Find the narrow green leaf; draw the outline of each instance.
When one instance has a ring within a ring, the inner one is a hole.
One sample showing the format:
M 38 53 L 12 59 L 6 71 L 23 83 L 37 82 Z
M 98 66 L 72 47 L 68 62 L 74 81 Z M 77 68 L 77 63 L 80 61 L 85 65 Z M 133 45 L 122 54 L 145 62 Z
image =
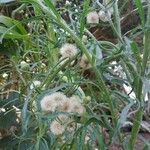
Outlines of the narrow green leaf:
M 140 17 L 143 28 L 145 24 L 145 15 L 143 7 L 142 2 L 141 0 L 135 0 L 135 4 L 138 9 L 138 10 Z
M 90 0 L 84 0 L 83 6 L 83 10 L 80 20 L 80 37 L 82 38 L 83 35 L 86 22 L 85 23 L 85 18 L 88 12 L 88 9 L 90 5 Z
M 4 16 L 0 16 L 0 23 L 5 25 L 7 28 L 11 28 L 16 31 L 22 34 L 27 34 L 27 32 L 23 26 L 22 26 L 21 22 L 18 21 L 14 19 Z
M 3 38 L 12 39 L 25 39 L 29 38 L 27 31 L 25 29 L 21 23 L 21 22 L 18 21 L 14 19 L 12 19 L 8 17 L 4 16 L 0 16 L 0 39 L 2 43 Z
M 136 112 L 134 121 L 132 130 L 130 139 L 129 144 L 129 150 L 133 150 L 134 148 L 135 143 L 136 141 L 137 135 L 139 131 L 141 124 L 143 113 L 143 108 L 141 107 L 142 108 L 138 108 L 140 109 Z
M 127 118 L 128 115 L 127 115 L 130 109 L 134 104 L 134 101 L 130 99 L 132 101 L 126 106 L 125 107 L 122 111 L 120 115 L 120 119 L 118 120 L 117 125 L 114 131 L 113 140 L 115 140 L 115 138 L 117 135 L 117 134 L 119 131 L 121 127 L 125 122 Z
M 54 5 L 51 0 L 45 0 L 46 5 L 50 8 L 55 15 L 56 17 L 60 19 L 61 18 L 60 15 L 56 9 Z
M 94 129 L 93 127 L 93 133 L 95 136 L 97 140 L 98 144 L 98 146 L 99 150 L 106 150 L 106 146 L 104 141 L 104 137 L 103 136 L 101 131 L 100 133 L 100 128 L 97 124 Z
M 139 70 L 140 71 L 142 67 L 142 60 L 140 56 L 140 50 L 136 42 L 132 42 L 131 45 L 132 50 L 134 54 L 134 56 L 137 62 Z

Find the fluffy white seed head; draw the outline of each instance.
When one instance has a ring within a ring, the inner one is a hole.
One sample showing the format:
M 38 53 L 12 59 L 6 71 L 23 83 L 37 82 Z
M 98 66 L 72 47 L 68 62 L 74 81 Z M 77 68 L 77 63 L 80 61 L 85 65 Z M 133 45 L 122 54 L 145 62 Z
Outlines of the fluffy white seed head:
M 88 59 L 85 54 L 81 57 L 80 63 L 79 61 L 79 66 L 82 68 L 87 69 L 91 67 L 91 65 L 88 60 Z
M 56 108 L 60 107 L 59 106 L 62 102 L 63 101 L 67 98 L 66 97 L 63 93 L 59 92 L 56 92 L 52 94 L 44 97 L 41 101 L 41 109 L 46 112 L 52 112 L 56 110 Z
M 60 54 L 62 55 L 62 58 L 70 58 L 74 57 L 77 53 L 77 47 L 73 44 L 72 44 L 67 43 L 63 45 L 60 50 Z
M 45 96 L 41 101 L 41 107 L 42 111 L 47 112 L 51 112 L 55 111 L 56 106 L 57 106 L 55 101 L 51 99 L 51 96 Z
M 71 112 L 75 112 L 80 114 L 81 116 L 84 112 L 85 114 L 85 109 L 82 105 L 78 97 L 74 96 L 70 98 L 69 103 L 70 101 L 70 106 L 68 111 Z
M 59 122 L 56 120 L 55 120 L 50 124 L 50 128 L 51 132 L 55 135 L 59 135 L 62 134 L 65 130 L 64 124 L 63 126 L 60 122 Z
M 61 103 L 59 110 L 63 112 L 69 112 L 71 104 L 70 106 L 70 99 L 69 98 L 67 99 Z
M 88 13 L 87 18 L 87 23 L 90 24 L 95 24 L 99 23 L 99 16 L 97 12 L 95 11 Z
M 104 22 L 108 22 L 110 20 L 111 16 L 111 15 L 110 11 L 104 12 L 106 11 L 100 10 L 98 14 L 99 14 L 100 21 L 101 20 Z

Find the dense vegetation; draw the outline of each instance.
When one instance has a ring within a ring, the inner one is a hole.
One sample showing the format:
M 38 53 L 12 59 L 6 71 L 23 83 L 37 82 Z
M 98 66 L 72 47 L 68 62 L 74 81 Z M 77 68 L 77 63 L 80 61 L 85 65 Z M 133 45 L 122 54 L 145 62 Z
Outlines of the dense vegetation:
M 139 132 L 150 134 L 149 116 L 150 112 L 150 0 L 133 0 L 72 0 L 68 1 L 64 0 L 0 0 L 0 87 L 0 149 L 13 150 L 33 149 L 40 150 L 59 149 L 92 150 L 119 149 L 130 150 L 137 149 Z M 142 145 L 138 149 L 150 149 L 149 138 L 141 137 Z

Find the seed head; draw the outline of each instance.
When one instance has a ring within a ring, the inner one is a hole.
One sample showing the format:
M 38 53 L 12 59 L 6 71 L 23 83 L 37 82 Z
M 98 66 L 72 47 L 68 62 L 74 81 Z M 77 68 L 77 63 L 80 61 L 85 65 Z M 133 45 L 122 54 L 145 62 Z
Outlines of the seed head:
M 50 128 L 51 132 L 55 135 L 59 135 L 62 134 L 65 130 L 65 129 L 64 125 L 63 125 L 56 120 L 55 120 L 50 124 Z
M 56 92 L 52 94 L 44 97 L 41 101 L 41 109 L 46 112 L 52 112 L 56 110 L 56 108 L 58 108 L 62 101 L 63 101 L 67 98 L 66 97 L 63 93 L 60 92 Z
M 91 12 L 87 15 L 87 23 L 90 24 L 95 24 L 99 23 L 99 17 L 97 12 L 95 11 Z
M 91 65 L 88 60 L 85 54 L 81 57 L 80 63 L 79 61 L 79 66 L 82 68 L 87 69 L 91 67 Z
M 78 97 L 74 96 L 72 97 L 71 97 L 69 101 L 70 103 L 70 107 L 68 111 L 71 112 L 75 112 L 80 114 L 81 116 L 85 111 L 85 109 L 82 105 Z
M 60 54 L 62 55 L 62 58 L 70 58 L 74 57 L 77 53 L 77 47 L 73 44 L 72 44 L 67 43 L 63 45 L 60 50 Z
M 108 20 L 111 18 L 111 14 L 110 11 L 104 12 L 106 11 L 100 10 L 98 14 L 101 21 L 102 20 L 104 22 L 110 21 Z

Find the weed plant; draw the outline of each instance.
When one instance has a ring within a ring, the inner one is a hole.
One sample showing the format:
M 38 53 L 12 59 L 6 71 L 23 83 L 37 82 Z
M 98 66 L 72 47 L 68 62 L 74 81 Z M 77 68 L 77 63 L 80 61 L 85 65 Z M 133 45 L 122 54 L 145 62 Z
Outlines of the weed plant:
M 97 149 L 102 150 L 109 149 L 113 144 L 117 144 L 121 148 L 127 150 L 133 150 L 136 142 L 141 125 L 144 116 L 149 119 L 148 113 L 150 93 L 150 1 L 135 0 L 133 10 L 125 14 L 128 1 L 108 0 L 101 1 L 97 0 L 90 1 L 90 0 L 77 1 L 73 0 L 68 1 L 36 0 L 20 0 L 16 9 L 12 11 L 10 17 L 2 15 L 0 17 L 0 56 L 1 61 L 0 66 L 1 83 L 0 116 L 0 149 L 14 149 L 25 150 L 29 149 L 44 150 L 57 149 L 86 150 Z M 122 21 L 131 15 L 139 18 L 132 29 L 127 29 L 124 34 Z M 110 32 L 112 39 L 110 40 L 106 37 L 99 41 L 95 36 L 92 29 L 99 29 L 106 28 Z M 132 125 L 132 129 L 128 136 L 122 129 L 128 121 Z M 148 140 L 144 140 L 143 148 L 148 149 L 150 148 Z M 1 9 L 5 5 L 10 5 L 14 2 L 11 3 L 1 0 Z M 17 19 L 17 14 L 22 14 L 22 19 Z M 140 37 L 140 43 L 136 40 Z

